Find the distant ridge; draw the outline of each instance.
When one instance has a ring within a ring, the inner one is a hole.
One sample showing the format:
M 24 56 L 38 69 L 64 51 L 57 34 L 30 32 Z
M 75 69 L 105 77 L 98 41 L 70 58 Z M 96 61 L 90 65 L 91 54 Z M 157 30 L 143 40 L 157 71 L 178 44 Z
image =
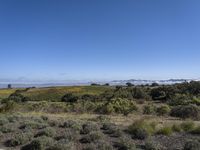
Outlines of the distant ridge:
M 186 79 L 176 79 L 160 80 L 150 80 L 134 79 L 130 79 L 128 80 L 114 80 L 110 83 L 115 84 L 121 84 L 123 85 L 127 83 L 128 82 L 129 82 L 136 85 L 153 84 L 151 83 L 166 84 L 171 84 L 180 83 L 194 81 L 198 81 L 200 80 Z
M 108 83 L 111 85 L 126 85 L 127 82 L 131 83 L 135 85 L 142 85 L 156 83 L 163 85 L 180 83 L 194 81 L 200 81 L 199 79 L 177 79 L 159 80 L 152 80 L 134 79 L 131 79 L 127 80 L 122 80 L 104 81 L 84 81 L 80 82 L 72 81 L 74 82 L 52 83 L 18 83 L 10 83 L 0 82 L 0 88 L 7 88 L 7 85 L 10 84 L 11 84 L 13 88 L 19 88 L 36 87 L 48 87 L 65 86 L 74 86 L 89 85 L 93 83 L 103 84 Z

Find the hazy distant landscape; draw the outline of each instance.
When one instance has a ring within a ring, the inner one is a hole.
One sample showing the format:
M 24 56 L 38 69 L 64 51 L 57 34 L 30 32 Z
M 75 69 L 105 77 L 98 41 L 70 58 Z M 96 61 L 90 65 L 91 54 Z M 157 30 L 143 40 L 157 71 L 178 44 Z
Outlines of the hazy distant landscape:
M 45 87 L 62 86 L 73 86 L 90 85 L 92 83 L 102 84 L 106 84 L 107 83 L 111 85 L 126 85 L 127 82 L 131 83 L 135 85 L 144 85 L 148 84 L 157 83 L 161 85 L 164 84 L 164 85 L 171 84 L 181 83 L 186 82 L 195 81 L 199 81 L 199 79 L 177 79 L 159 80 L 149 80 L 135 79 L 131 79 L 129 80 L 122 80 L 104 81 L 93 82 L 91 81 L 75 81 L 59 83 L 15 83 L 15 81 L 12 85 L 11 83 L 13 82 L 1 83 L 0 81 L 0 88 L 7 88 L 8 84 L 10 84 L 13 86 L 11 87 L 18 88 L 36 87 Z

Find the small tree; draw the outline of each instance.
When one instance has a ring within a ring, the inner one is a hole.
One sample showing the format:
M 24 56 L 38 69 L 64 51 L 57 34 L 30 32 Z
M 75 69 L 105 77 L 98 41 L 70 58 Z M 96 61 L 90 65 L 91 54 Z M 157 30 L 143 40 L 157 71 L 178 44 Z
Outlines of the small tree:
M 62 97 L 62 101 L 64 102 L 68 102 L 72 103 L 77 102 L 78 98 L 78 97 L 71 93 L 68 93 Z
M 129 82 L 128 82 L 125 84 L 129 87 L 131 87 L 135 85 Z

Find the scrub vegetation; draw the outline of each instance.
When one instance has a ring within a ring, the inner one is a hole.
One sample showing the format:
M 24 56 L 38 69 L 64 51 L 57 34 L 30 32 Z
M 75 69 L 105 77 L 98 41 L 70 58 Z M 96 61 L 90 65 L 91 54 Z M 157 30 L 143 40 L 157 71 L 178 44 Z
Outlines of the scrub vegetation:
M 0 89 L 0 149 L 6 149 L 37 150 L 105 150 L 134 150 L 138 149 L 145 150 L 198 150 L 200 143 L 200 82 L 191 81 L 193 82 L 170 85 L 160 85 L 156 84 L 148 85 L 134 85 L 129 83 L 125 86 L 109 86 L 109 84 L 102 85 L 94 84 L 90 86 L 55 87 L 43 88 L 36 88 L 34 87 L 22 89 Z

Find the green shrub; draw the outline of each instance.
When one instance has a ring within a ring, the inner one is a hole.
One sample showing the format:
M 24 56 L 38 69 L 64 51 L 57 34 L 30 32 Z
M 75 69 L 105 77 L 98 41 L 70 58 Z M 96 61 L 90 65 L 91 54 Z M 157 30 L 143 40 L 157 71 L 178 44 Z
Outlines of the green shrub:
M 87 134 L 93 131 L 98 131 L 99 129 L 98 125 L 91 122 L 88 122 L 84 124 L 83 123 L 82 128 L 80 132 L 82 134 Z
M 145 147 L 144 145 L 145 150 L 163 150 L 164 149 L 161 145 L 150 140 L 148 140 L 147 142 L 146 140 Z
M 104 138 L 104 136 L 101 132 L 95 131 L 96 132 L 91 132 L 87 135 L 86 135 L 83 137 L 82 138 L 80 141 L 82 143 L 87 143 L 96 142 Z
M 115 145 L 114 145 L 117 149 L 122 150 L 136 150 L 136 147 L 134 142 L 129 138 L 125 136 L 123 137 L 121 137 L 118 142 L 117 141 Z
M 102 109 L 103 113 L 109 114 L 114 113 L 120 113 L 126 115 L 127 115 L 132 112 L 137 110 L 137 108 L 133 101 L 131 101 L 127 99 L 117 98 L 113 98 L 115 99 L 112 99 L 107 103 L 103 106 L 102 105 Z
M 191 99 L 192 99 L 189 95 L 181 94 L 175 94 L 171 100 L 169 101 L 169 105 L 173 106 L 184 105 L 189 105 L 187 104 L 191 103 Z
M 49 120 L 48 116 L 41 116 L 42 120 L 47 121 Z
M 36 136 L 37 137 L 41 136 L 54 137 L 56 133 L 55 129 L 51 127 L 48 127 L 44 129 L 39 132 L 38 133 Z
M 149 114 L 147 115 L 151 114 L 154 114 L 156 109 L 154 105 L 145 105 L 143 109 L 143 114 Z
M 194 122 L 190 121 L 186 121 L 188 122 L 184 122 L 180 124 L 180 125 L 183 130 L 184 131 L 188 132 L 193 130 L 195 127 L 195 126 Z
M 176 124 L 173 124 L 172 129 L 174 132 L 181 132 L 182 130 L 181 126 Z
M 10 147 L 15 146 L 26 144 L 28 142 L 33 138 L 33 134 L 30 132 L 27 132 L 23 133 L 18 133 L 15 135 L 14 136 L 14 137 L 6 142 L 6 145 Z
M 113 137 L 119 137 L 123 134 L 121 130 L 118 128 L 117 127 L 117 126 L 111 123 L 104 123 L 102 128 L 100 129 L 104 130 L 104 133 L 107 134 L 108 134 Z
M 111 119 L 107 116 L 103 115 L 100 115 L 96 117 L 94 121 L 101 122 L 107 122 Z
M 195 105 L 189 105 L 185 106 L 177 106 L 173 108 L 172 109 L 170 114 L 171 116 L 183 118 L 183 119 L 190 118 L 198 120 L 200 117 L 200 112 L 199 108 Z
M 142 140 L 146 138 L 150 135 L 155 132 L 155 124 L 153 123 L 148 123 L 143 120 L 140 120 L 136 121 L 131 125 L 128 128 L 128 132 L 134 137 L 132 138 L 140 139 Z
M 200 135 L 200 126 L 197 127 L 192 130 L 191 131 L 190 133 L 198 135 Z
M 17 104 L 13 101 L 8 101 L 10 100 L 6 101 L 5 100 L 5 104 L 4 102 L 3 104 L 0 108 L 0 112 L 5 113 L 6 112 L 10 112 L 14 110 L 15 110 Z
M 54 145 L 55 143 L 53 139 L 49 137 L 44 136 L 40 136 L 42 137 L 39 137 L 31 142 L 30 144 L 26 145 L 21 148 L 23 150 L 43 150 Z
M 184 149 L 182 150 L 199 150 L 200 146 L 200 142 L 196 140 L 192 140 L 187 142 L 186 142 L 184 146 Z
M 4 125 L 8 123 L 9 123 L 8 119 L 4 117 L 0 118 L 0 126 Z
M 167 115 L 170 111 L 170 110 L 169 106 L 165 105 L 158 107 L 156 111 L 158 115 Z
M 68 93 L 62 97 L 62 102 L 68 102 L 72 103 L 77 102 L 78 98 L 78 97 L 71 93 Z
M 22 124 L 24 125 L 21 125 L 20 129 L 40 129 L 44 128 L 48 126 L 49 125 L 45 123 L 41 123 L 34 121 L 27 121 Z
M 114 150 L 111 144 L 105 141 L 100 140 L 100 141 L 97 142 L 99 143 L 91 143 L 86 145 L 84 149 L 83 147 L 83 150 Z
M 11 124 L 6 124 L 2 126 L 0 126 L 0 132 L 5 133 L 10 133 L 15 131 L 16 130 L 14 126 Z
M 75 130 L 70 129 L 66 129 L 66 130 L 62 132 L 62 134 L 55 138 L 58 140 L 65 139 L 69 141 L 75 141 L 79 139 L 79 133 Z
M 172 134 L 173 132 L 172 128 L 170 127 L 164 127 L 157 131 L 157 134 L 160 134 L 168 136 Z
M 71 128 L 77 130 L 81 130 L 81 125 L 77 122 L 72 120 L 68 120 L 64 122 L 62 126 L 61 124 L 61 127 L 66 128 Z
M 58 143 L 60 142 L 57 143 L 54 145 L 48 148 L 47 150 L 76 150 L 75 145 L 75 144 L 71 142 L 67 143 Z

